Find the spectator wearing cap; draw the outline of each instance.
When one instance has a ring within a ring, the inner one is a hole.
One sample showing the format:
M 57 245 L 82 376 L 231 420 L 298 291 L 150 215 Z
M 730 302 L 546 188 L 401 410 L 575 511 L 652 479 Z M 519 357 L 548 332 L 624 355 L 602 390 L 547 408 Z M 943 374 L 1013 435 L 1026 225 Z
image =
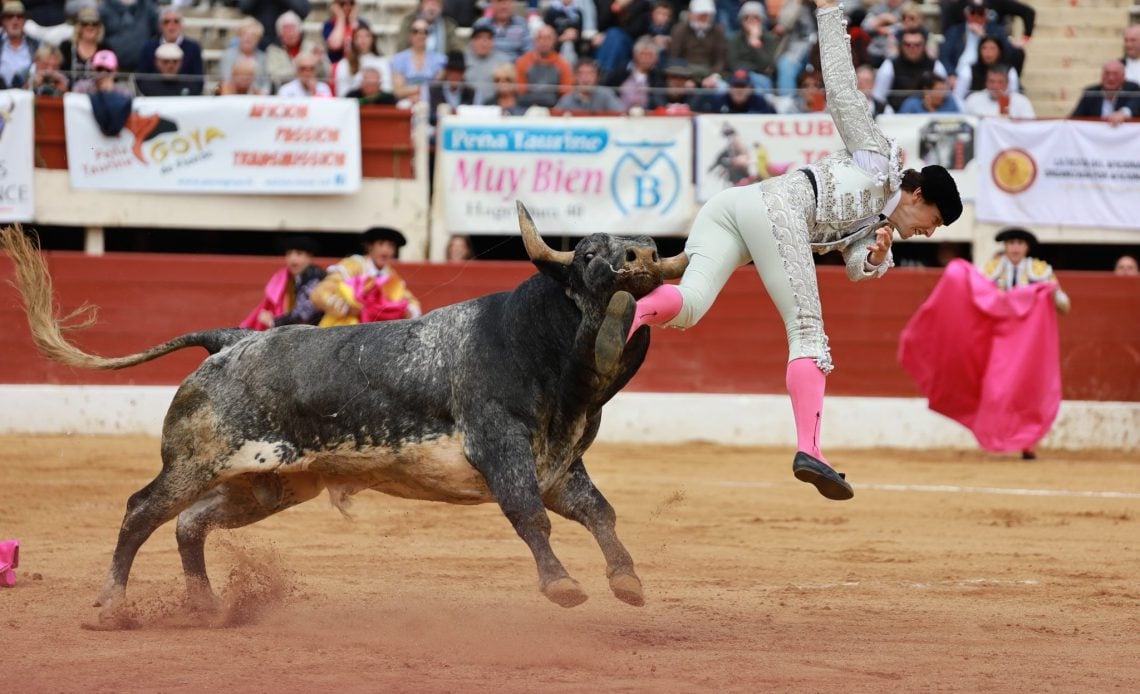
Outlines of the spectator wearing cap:
M 345 325 L 375 321 L 417 317 L 423 313 L 420 305 L 392 264 L 400 247 L 406 245 L 406 239 L 399 231 L 386 227 L 373 227 L 360 235 L 364 253 L 347 257 L 330 267 L 326 276 L 311 293 L 312 303 L 325 313 L 320 326 Z
M 140 56 L 138 70 L 139 74 L 149 74 L 159 72 L 155 57 L 155 53 L 159 46 L 167 43 L 176 45 L 182 52 L 179 74 L 184 77 L 184 83 L 190 87 L 190 94 L 197 95 L 202 94 L 204 69 L 201 44 L 185 35 L 181 10 L 173 6 L 166 6 L 159 12 L 159 35 L 147 41 Z
M 466 66 L 465 81 L 476 89 L 476 104 L 483 104 L 493 99 L 495 92 L 493 73 L 498 66 L 511 64 L 511 58 L 495 48 L 493 30 L 486 24 L 473 27 L 464 55 Z
M 1000 43 L 1002 55 L 1007 57 L 1013 51 L 1006 32 L 1002 25 L 990 19 L 985 0 L 968 0 L 963 11 L 964 22 L 955 25 L 945 29 L 943 41 L 939 49 L 939 60 L 947 70 L 957 74 L 970 69 L 978 54 L 978 45 L 984 36 L 993 36 Z
M 439 106 L 446 104 L 450 112 L 454 114 L 459 105 L 472 105 L 476 103 L 475 98 L 476 94 L 474 87 L 466 83 L 465 76 L 467 67 L 463 51 L 453 51 L 447 55 L 447 61 L 443 68 L 442 79 L 432 84 L 429 88 L 429 101 L 430 107 L 429 118 L 431 123 L 435 124 Z
M 32 66 L 35 52 L 39 46 L 39 42 L 25 35 L 26 13 L 25 5 L 18 0 L 4 0 L 0 10 L 0 25 L 4 31 L 0 38 L 0 89 L 23 88 L 28 82 L 28 74 Z
M 301 18 L 292 11 L 287 11 L 278 17 L 275 23 L 277 39 L 265 48 L 266 66 L 271 82 L 279 87 L 297 77 L 294 66 L 295 59 L 304 52 L 316 57 L 316 75 L 319 80 L 326 81 L 330 74 L 329 58 L 323 45 L 304 35 Z
M 418 6 L 402 18 L 397 35 L 397 50 L 403 50 L 410 47 L 410 27 L 417 17 L 427 22 L 428 28 L 425 44 L 427 50 L 445 54 L 455 51 L 462 51 L 464 47 L 463 42 L 456 34 L 457 22 L 450 17 L 443 14 L 443 0 L 419 0 Z
M 964 106 L 966 113 L 979 117 L 992 116 L 1004 116 L 1014 118 L 1035 118 L 1035 111 L 1029 99 L 1020 93 L 1009 91 L 1008 65 L 996 64 L 987 69 L 985 80 L 985 89 L 967 96 Z
M 132 111 L 133 93 L 126 87 L 116 83 L 118 62 L 114 53 L 108 49 L 96 53 L 92 60 L 92 78 L 76 85 L 75 91 L 80 91 L 81 86 L 89 96 L 94 120 L 102 133 L 109 137 L 116 137 L 125 125 Z
M 262 25 L 264 31 L 258 47 L 263 50 L 276 41 L 276 19 L 288 10 L 297 14 L 302 20 L 307 17 L 311 10 L 310 0 L 237 0 L 237 8 L 244 14 L 254 18 Z M 337 0 L 341 2 L 351 2 L 351 0 Z M 334 11 L 330 7 L 330 15 Z
M 753 86 L 757 91 L 766 92 L 772 89 L 776 71 L 777 48 L 779 40 L 775 35 L 765 29 L 766 13 L 762 4 L 754 0 L 750 0 L 740 5 L 739 18 L 741 29 L 728 40 L 727 53 L 727 64 L 738 68 L 743 67 L 749 71 Z
M 294 235 L 278 241 L 277 245 L 284 254 L 284 265 L 271 276 L 264 288 L 262 300 L 241 323 L 239 327 L 262 330 L 285 325 L 303 324 L 318 325 L 323 314 L 320 309 L 313 304 L 310 297 L 313 290 L 325 276 L 326 272 L 314 263 L 314 258 L 319 252 L 319 246 L 312 237 L 301 235 Z
M 534 48 L 522 56 L 516 63 L 516 74 L 521 100 L 527 106 L 553 107 L 561 96 L 569 92 L 574 82 L 574 76 L 570 66 L 555 50 L 556 37 L 554 28 L 541 23 L 534 32 Z
M 201 95 L 202 84 L 198 81 L 187 80 L 180 73 L 184 55 L 177 43 L 163 43 L 154 52 L 157 74 L 141 74 L 136 77 L 136 88 L 140 96 L 159 97 Z
M 722 85 L 722 76 L 726 69 L 727 53 L 727 39 L 721 26 L 714 21 L 715 7 L 713 0 L 690 0 L 687 21 L 676 24 L 670 38 L 669 57 L 684 59 L 693 73 L 694 79 L 704 88 L 716 88 Z
M 1133 24 L 1124 29 L 1123 36 L 1124 54 L 1121 59 L 1125 69 L 1125 80 L 1140 84 L 1140 24 Z
M 582 58 L 575 67 L 574 72 L 575 81 L 574 88 L 558 100 L 556 108 L 567 111 L 582 112 L 621 112 L 625 110 L 621 101 L 609 87 L 598 85 L 599 75 L 597 66 L 591 58 Z
M 624 110 L 636 107 L 648 110 L 655 108 L 655 102 L 666 86 L 664 73 L 659 66 L 660 53 L 656 42 L 652 36 L 644 35 L 636 41 L 633 48 L 633 57 L 629 64 L 619 70 L 612 72 L 606 81 L 607 86 L 615 88 Z
M 1115 125 L 1140 115 L 1140 84 L 1124 80 L 1124 65 L 1119 60 L 1111 60 L 1103 63 L 1100 83 L 1091 85 L 1084 90 L 1071 115 L 1075 117 L 1102 118 Z
M 231 81 L 233 66 L 238 60 L 243 59 L 251 61 L 257 66 L 254 82 L 254 89 L 259 93 L 269 93 L 271 84 L 266 66 L 266 53 L 258 47 L 264 31 L 262 24 L 256 19 L 252 17 L 245 17 L 238 25 L 236 30 L 237 41 L 225 49 L 222 55 L 219 68 L 223 81 Z
M 101 50 L 110 50 L 104 39 L 104 28 L 98 11 L 93 7 L 83 7 L 78 11 L 71 37 L 61 43 L 59 47 L 62 55 L 61 69 L 73 82 L 86 77 L 91 68 L 90 63 L 95 53 Z
M 72 26 L 67 23 L 68 13 L 76 11 L 68 7 L 69 3 L 64 0 L 23 0 L 27 14 L 27 21 L 25 27 L 26 36 L 55 47 L 72 35 Z
M 119 69 L 123 72 L 135 72 L 144 46 L 154 32 L 154 28 L 158 26 L 158 9 L 157 0 L 103 0 L 99 10 L 105 30 L 105 40 L 119 59 Z
M 713 113 L 732 114 L 773 114 L 777 112 L 764 96 L 756 92 L 750 71 L 741 66 L 730 73 L 728 81 L 729 87 L 727 93 L 717 94 L 710 99 L 707 107 L 701 107 L 702 111 Z
M 481 18 L 474 23 L 473 30 L 484 26 L 492 30 L 495 49 L 506 55 L 512 60 L 516 60 L 531 49 L 533 44 L 531 32 L 525 19 L 515 14 L 513 0 L 490 0 L 490 14 Z
M 664 92 L 651 94 L 651 102 L 654 111 L 659 113 L 676 114 L 690 113 L 695 110 L 696 103 L 695 84 L 690 69 L 684 61 L 679 59 L 671 59 L 664 68 L 665 86 Z
M 301 52 L 294 60 L 295 78 L 281 86 L 277 93 L 278 96 L 286 98 L 307 98 L 316 97 L 325 98 L 332 97 L 332 91 L 327 82 L 318 77 L 318 66 L 325 55 L 311 52 Z

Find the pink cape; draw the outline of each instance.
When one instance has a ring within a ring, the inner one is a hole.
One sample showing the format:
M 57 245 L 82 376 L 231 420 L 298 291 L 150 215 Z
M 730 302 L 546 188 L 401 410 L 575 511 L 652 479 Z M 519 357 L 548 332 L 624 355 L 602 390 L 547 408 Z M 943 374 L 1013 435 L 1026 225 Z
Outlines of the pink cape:
M 968 262 L 958 259 L 950 263 L 933 291 L 901 332 L 898 361 L 929 401 L 929 408 L 968 427 L 982 447 L 993 452 L 1030 449 L 1048 432 L 1056 416 L 1061 398 L 1061 386 L 1058 333 L 1051 283 L 1039 283 L 1001 291 Z
M 259 322 L 258 317 L 262 310 L 268 310 L 272 315 L 277 316 L 284 313 L 286 300 L 285 292 L 289 274 L 287 268 L 283 267 L 272 275 L 265 286 L 263 299 L 239 325 L 243 328 L 251 328 L 257 330 L 264 330 L 268 328 Z

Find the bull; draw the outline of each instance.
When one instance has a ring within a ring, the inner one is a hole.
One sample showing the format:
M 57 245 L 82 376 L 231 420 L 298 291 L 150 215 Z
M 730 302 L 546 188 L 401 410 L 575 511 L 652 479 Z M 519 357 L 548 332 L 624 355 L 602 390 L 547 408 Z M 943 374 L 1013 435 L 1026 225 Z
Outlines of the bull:
M 211 529 L 243 527 L 327 492 L 342 512 L 354 493 L 369 489 L 405 498 L 460 504 L 497 503 L 535 558 L 541 593 L 563 608 L 578 605 L 588 598 L 551 549 L 548 510 L 586 526 L 601 548 L 612 593 L 627 604 L 644 605 L 643 591 L 631 557 L 615 532 L 616 512 L 588 476 L 582 457 L 598 433 L 603 405 L 625 385 L 643 362 L 650 341 L 647 328 L 625 341 L 636 298 L 684 271 L 685 255 L 661 260 L 652 240 L 596 234 L 582 238 L 573 251 L 554 251 L 542 241 L 527 210 L 519 203 L 519 222 L 526 250 L 539 271 L 513 289 L 446 306 L 416 319 L 331 328 L 287 326 L 263 332 L 227 328 L 192 332 L 133 355 L 106 359 L 83 351 L 64 338 L 70 319 L 53 313 L 51 281 L 42 258 L 20 229 L 8 227 L 1 240 L 12 258 L 34 342 L 45 356 L 75 367 L 121 369 L 194 345 L 210 354 L 181 384 L 166 414 L 161 439 L 162 468 L 156 478 L 129 498 L 105 585 L 95 604 L 105 616 L 123 602 L 130 569 L 139 548 L 159 526 L 176 517 L 176 537 L 191 605 L 208 608 L 217 603 L 207 575 L 204 546 Z

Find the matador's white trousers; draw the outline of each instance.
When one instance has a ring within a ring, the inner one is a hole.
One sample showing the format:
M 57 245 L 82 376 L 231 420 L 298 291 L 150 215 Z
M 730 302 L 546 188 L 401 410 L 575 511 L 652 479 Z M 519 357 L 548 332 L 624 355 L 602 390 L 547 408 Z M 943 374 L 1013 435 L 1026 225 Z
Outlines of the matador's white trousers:
M 805 175 L 790 173 L 747 186 L 731 188 L 718 193 L 703 206 L 695 219 L 685 247 L 690 262 L 678 286 L 683 298 L 681 311 L 665 325 L 684 329 L 696 324 L 708 310 L 734 270 L 752 261 L 785 326 L 790 360 L 810 356 L 825 374 L 833 369 L 823 326 L 815 267 L 811 250 L 809 231 L 815 220 L 815 200 L 812 187 Z

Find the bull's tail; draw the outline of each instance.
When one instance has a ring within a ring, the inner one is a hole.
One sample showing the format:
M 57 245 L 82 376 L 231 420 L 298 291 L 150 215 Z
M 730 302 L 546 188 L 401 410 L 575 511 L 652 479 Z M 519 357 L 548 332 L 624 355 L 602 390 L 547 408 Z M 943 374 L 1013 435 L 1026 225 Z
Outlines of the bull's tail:
M 86 304 L 64 316 L 56 316 L 52 299 L 52 282 L 44 260 L 37 248 L 18 225 L 0 228 L 0 245 L 11 258 L 15 271 L 14 285 L 21 294 L 33 342 L 46 357 L 70 366 L 95 369 L 119 369 L 143 363 L 177 350 L 197 345 L 214 354 L 249 334 L 248 330 L 233 328 L 202 331 L 189 333 L 138 353 L 121 357 L 107 358 L 85 352 L 69 342 L 64 334 L 88 327 L 95 321 L 96 307 Z

